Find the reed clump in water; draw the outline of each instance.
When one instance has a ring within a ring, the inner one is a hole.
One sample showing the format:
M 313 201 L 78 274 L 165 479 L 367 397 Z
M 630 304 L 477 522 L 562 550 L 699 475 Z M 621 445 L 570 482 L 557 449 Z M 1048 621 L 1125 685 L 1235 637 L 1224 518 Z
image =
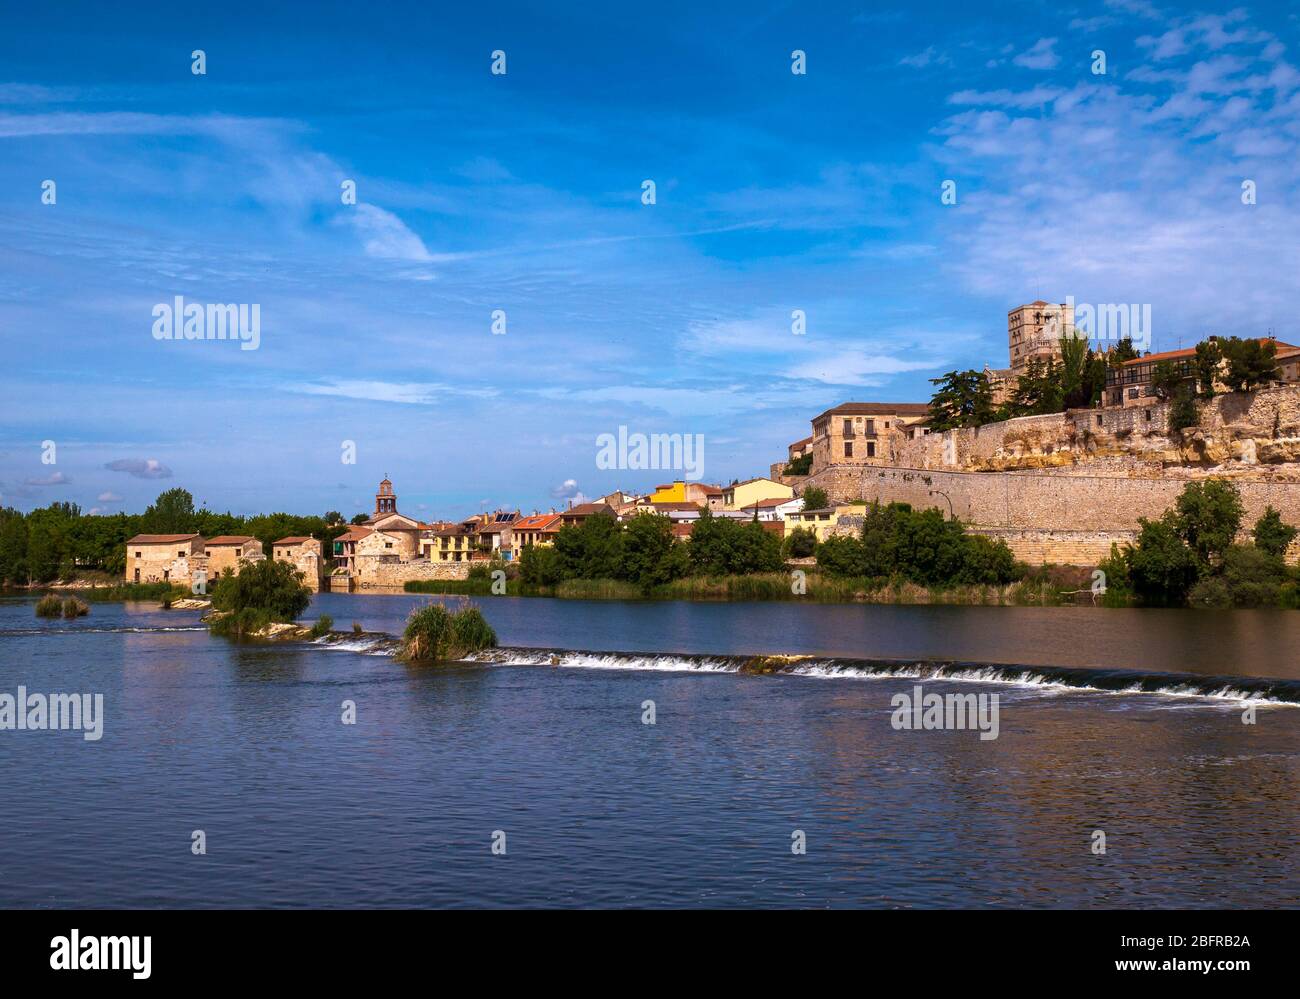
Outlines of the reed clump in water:
M 452 612 L 441 604 L 434 603 L 414 609 L 408 617 L 398 658 L 408 662 L 442 662 L 458 660 L 476 651 L 497 645 L 497 636 L 476 606 L 465 605 Z

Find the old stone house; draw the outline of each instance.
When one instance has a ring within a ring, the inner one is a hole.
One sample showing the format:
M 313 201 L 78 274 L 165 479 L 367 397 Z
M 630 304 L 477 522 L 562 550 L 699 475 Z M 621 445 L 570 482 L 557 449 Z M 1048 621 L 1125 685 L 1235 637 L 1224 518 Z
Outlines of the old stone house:
M 125 578 L 127 582 L 147 583 L 168 582 L 190 585 L 192 571 L 206 567 L 205 542 L 200 534 L 139 534 L 126 542 Z

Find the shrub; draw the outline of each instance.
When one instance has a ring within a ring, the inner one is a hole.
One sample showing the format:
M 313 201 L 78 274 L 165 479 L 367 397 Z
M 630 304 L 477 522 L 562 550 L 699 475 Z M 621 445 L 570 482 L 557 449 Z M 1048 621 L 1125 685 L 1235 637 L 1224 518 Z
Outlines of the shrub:
M 806 488 L 802 494 L 803 505 L 802 509 L 807 510 L 826 509 L 829 505 L 829 500 L 827 494 L 823 489 L 814 486 Z
M 1270 504 L 1254 526 L 1253 535 L 1256 547 L 1268 554 L 1281 558 L 1297 534 L 1297 529 L 1283 522 L 1278 512 Z
M 1157 521 L 1139 520 L 1141 528 L 1136 544 L 1125 548 L 1125 557 L 1128 578 L 1134 594 L 1141 602 L 1153 605 L 1182 605 L 1198 577 L 1198 563 L 1196 555 L 1185 543 L 1178 530 L 1176 517 L 1167 513 Z
M 797 527 L 785 538 L 783 546 L 785 558 L 806 558 L 812 556 L 816 550 L 817 545 L 816 532 L 810 528 Z
M 408 617 L 398 657 L 408 662 L 457 660 L 475 651 L 497 645 L 497 639 L 494 631 L 474 606 L 465 606 L 452 613 L 442 604 L 430 604 L 414 609 Z
M 212 592 L 212 602 L 215 609 L 236 613 L 247 610 L 256 611 L 268 621 L 291 622 L 303 613 L 311 603 L 311 591 L 304 583 L 304 575 L 285 562 L 264 560 L 244 563 L 237 574 L 225 574 L 218 580 Z
M 1176 516 L 1175 525 L 1179 534 L 1204 567 L 1219 562 L 1237 534 L 1243 513 L 1243 506 L 1236 487 L 1230 482 L 1220 479 L 1210 479 L 1205 481 L 1189 483 L 1177 499 L 1175 506 Z
M 322 614 L 311 628 L 310 635 L 313 638 L 319 638 L 323 637 L 331 632 L 333 627 L 333 619 L 328 615 Z
M 358 635 L 363 634 L 363 630 L 362 626 L 360 622 L 354 620 L 352 624 L 352 630 L 354 635 Z
M 528 545 L 522 549 L 519 562 L 521 579 L 525 584 L 535 586 L 554 586 L 561 582 L 563 578 L 560 554 L 551 546 Z
M 48 594 L 39 600 L 35 608 L 36 616 L 41 617 L 52 618 L 61 616 L 62 612 L 62 599 L 58 596 L 54 594 Z
M 807 475 L 811 472 L 812 457 L 812 453 L 807 453 L 788 462 L 782 473 L 787 476 L 800 476 Z
M 62 601 L 62 616 L 66 619 L 70 619 L 88 615 L 89 611 L 89 606 L 85 601 L 75 597 L 68 597 Z

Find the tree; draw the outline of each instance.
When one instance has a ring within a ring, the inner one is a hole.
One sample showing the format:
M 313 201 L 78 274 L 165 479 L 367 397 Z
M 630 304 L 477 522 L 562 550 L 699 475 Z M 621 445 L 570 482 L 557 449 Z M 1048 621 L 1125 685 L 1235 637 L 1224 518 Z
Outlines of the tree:
M 1262 551 L 1277 558 L 1282 558 L 1298 532 L 1296 528 L 1283 522 L 1278 512 L 1270 504 L 1256 523 L 1253 530 L 1255 546 Z
M 288 563 L 269 559 L 243 563 L 237 574 L 227 571 L 211 589 L 213 608 L 227 613 L 212 624 L 213 633 L 241 636 L 262 627 L 269 622 L 292 622 L 304 612 L 310 604 L 312 592 L 305 584 L 305 575 Z
M 1276 360 L 1276 348 L 1273 342 L 1254 339 L 1241 340 L 1235 336 L 1221 342 L 1221 349 L 1228 366 L 1223 380 L 1232 391 L 1249 391 L 1279 378 Z
M 369 519 L 369 515 L 362 513 L 352 516 L 350 523 L 353 525 L 362 525 Z
M 1224 552 L 1233 542 L 1240 527 L 1243 511 L 1243 507 L 1238 491 L 1232 483 L 1221 479 L 1211 479 L 1206 481 L 1188 483 L 1176 501 L 1174 523 L 1179 535 L 1197 557 L 1202 566 L 1209 566 L 1220 561 Z
M 1042 415 L 1064 411 L 1063 376 L 1061 366 L 1052 359 L 1033 358 L 1029 363 L 1024 373 L 1017 380 L 1017 384 L 1007 408 L 1007 416 Z
M 689 547 L 690 567 L 696 574 L 718 576 L 780 571 L 783 566 L 780 540 L 756 521 L 741 522 L 728 518 L 714 517 L 707 509 L 693 525 Z
M 552 546 L 528 545 L 522 549 L 520 556 L 520 578 L 526 584 L 534 586 L 555 586 L 564 580 L 563 569 L 559 553 Z
M 786 558 L 806 558 L 811 556 L 815 553 L 817 546 L 816 533 L 811 528 L 801 527 L 796 527 L 786 537 L 783 544 L 784 553 Z
M 196 533 L 196 519 L 192 496 L 187 490 L 178 487 L 164 491 L 158 496 L 154 504 L 147 508 L 142 518 L 143 524 L 142 528 L 145 533 L 168 534 L 183 534 Z
M 1139 351 L 1135 349 L 1131 337 L 1124 337 L 1116 342 L 1115 346 L 1107 353 L 1106 357 L 1110 367 L 1118 367 L 1127 361 L 1136 359 L 1141 356 Z
M 622 531 L 616 519 L 610 514 L 602 513 L 587 518 L 581 525 L 565 525 L 558 533 L 554 544 L 560 560 L 562 578 L 597 579 L 622 579 Z
M 1140 518 L 1140 532 L 1135 544 L 1125 548 L 1126 574 L 1133 593 L 1142 603 L 1159 606 L 1180 606 L 1186 603 L 1188 593 L 1198 579 L 1198 565 L 1196 555 L 1186 544 L 1181 536 L 1174 515 L 1167 513 L 1156 521 Z
M 1216 393 L 1215 384 L 1218 379 L 1223 359 L 1223 354 L 1217 339 L 1208 339 L 1197 343 L 1194 364 L 1200 393 L 1207 398 L 1212 398 Z
M 930 415 L 929 426 L 932 433 L 956 428 L 981 426 L 994 420 L 994 409 L 992 399 L 992 389 L 986 373 L 972 369 L 964 371 L 951 371 L 937 379 L 930 379 L 931 383 L 939 387 L 934 393 L 930 402 Z
M 1186 376 L 1171 360 L 1163 360 L 1155 363 L 1152 368 L 1151 381 L 1152 388 L 1158 399 L 1165 400 L 1171 399 L 1183 384 Z
M 331 510 L 326 512 L 323 519 L 328 526 L 338 525 L 343 523 L 343 516 L 340 511 Z
M 789 461 L 782 472 L 786 476 L 801 476 L 810 474 L 813 456 L 810 452 Z
M 826 509 L 830 505 L 828 497 L 825 491 L 818 487 L 807 487 L 802 494 L 803 504 L 802 509 L 807 510 L 813 510 Z
M 670 518 L 660 514 L 643 513 L 632 517 L 624 528 L 622 574 L 624 579 L 639 585 L 644 591 L 685 575 L 688 565 L 686 554 L 681 545 L 674 537 Z

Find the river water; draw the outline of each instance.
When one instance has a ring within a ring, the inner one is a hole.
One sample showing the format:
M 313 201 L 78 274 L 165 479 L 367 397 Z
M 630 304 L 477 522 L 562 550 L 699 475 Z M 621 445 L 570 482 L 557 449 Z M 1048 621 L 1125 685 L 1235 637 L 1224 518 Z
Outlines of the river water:
M 1300 904 L 1300 666 L 1300 613 L 574 601 L 491 597 L 478 601 L 505 646 L 485 662 L 444 668 L 402 666 L 376 634 L 327 643 L 241 645 L 208 636 L 195 612 L 161 611 L 153 604 L 93 604 L 90 616 L 71 622 L 37 620 L 31 598 L 0 598 L 0 695 L 27 691 L 103 694 L 103 738 L 91 742 L 75 731 L 0 731 L 0 906 L 301 906 L 1264 907 Z M 998 695 L 997 739 L 969 730 L 897 730 L 893 695 L 924 692 Z M 397 634 L 408 611 L 429 597 L 319 595 L 306 619 L 328 612 L 338 628 Z M 776 676 L 740 673 L 743 656 L 802 655 Z M 355 703 L 356 724 L 343 724 L 344 701 Z M 195 831 L 202 830 L 207 853 L 194 854 Z

